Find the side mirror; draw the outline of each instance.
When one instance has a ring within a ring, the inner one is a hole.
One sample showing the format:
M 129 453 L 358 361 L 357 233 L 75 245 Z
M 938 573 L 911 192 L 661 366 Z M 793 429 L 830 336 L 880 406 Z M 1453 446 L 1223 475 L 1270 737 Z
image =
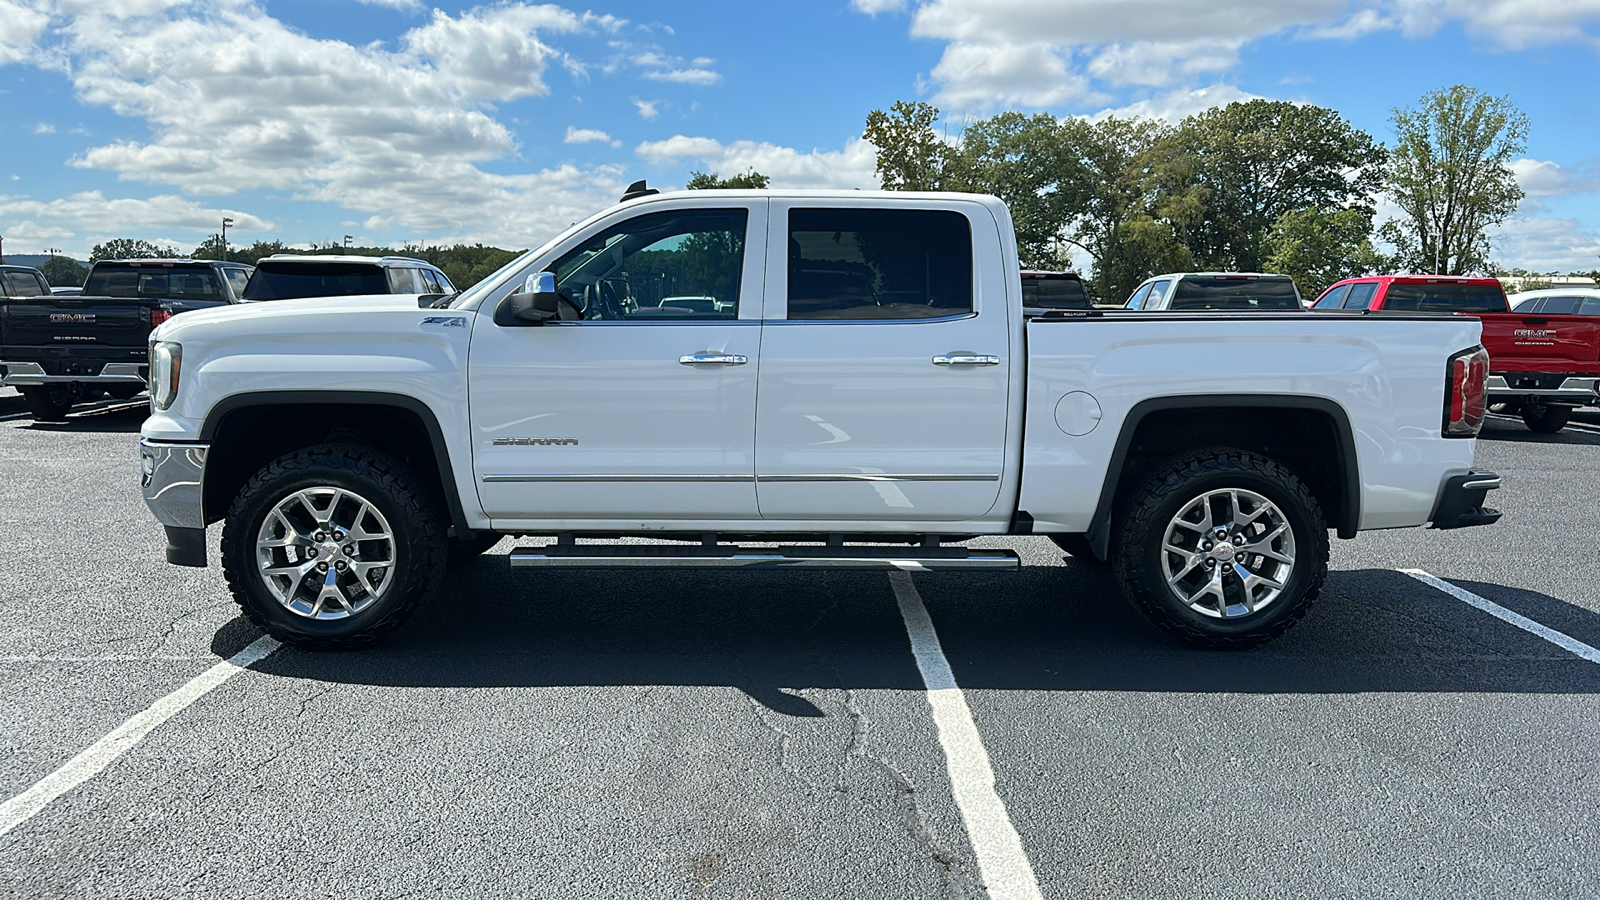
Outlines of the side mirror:
M 546 321 L 558 318 L 560 298 L 556 290 L 554 274 L 549 272 L 539 272 L 530 275 L 519 292 L 511 294 L 504 298 L 496 309 L 494 320 L 497 325 L 508 326 L 542 326 Z

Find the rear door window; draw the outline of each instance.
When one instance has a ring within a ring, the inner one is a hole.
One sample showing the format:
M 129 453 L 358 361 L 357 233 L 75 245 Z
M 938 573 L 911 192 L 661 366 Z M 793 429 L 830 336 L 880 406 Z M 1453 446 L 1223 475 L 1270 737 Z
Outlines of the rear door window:
M 226 268 L 224 272 L 235 295 L 242 296 L 249 279 L 249 271 L 241 268 Z
M 1378 287 L 1377 283 L 1357 283 L 1351 287 L 1350 293 L 1342 308 L 1354 310 L 1364 310 L 1369 309 Z
M 1600 315 L 1600 297 L 1585 297 L 1580 307 L 1580 314 L 1587 315 Z
M 1152 283 L 1148 294 L 1141 307 L 1147 309 L 1157 309 L 1162 308 L 1162 301 L 1166 296 L 1171 284 L 1171 280 L 1163 280 Z
M 1351 285 L 1345 284 L 1331 289 L 1315 302 L 1313 309 L 1340 309 L 1351 290 Z
M 796 208 L 789 212 L 787 318 L 791 320 L 894 320 L 939 318 L 972 313 L 974 309 L 972 239 L 968 218 L 957 211 L 939 210 L 844 209 Z
M 425 293 L 444 293 L 443 289 L 439 284 L 434 272 L 427 269 L 417 269 L 418 275 L 422 281 Z

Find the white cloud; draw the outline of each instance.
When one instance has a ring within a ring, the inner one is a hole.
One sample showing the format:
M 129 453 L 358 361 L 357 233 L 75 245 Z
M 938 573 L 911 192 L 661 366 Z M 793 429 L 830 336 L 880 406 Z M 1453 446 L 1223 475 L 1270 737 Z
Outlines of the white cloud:
M 0 66 L 26 61 L 36 53 L 36 44 L 49 23 L 49 16 L 32 2 L 12 0 L 0 0 L 0 37 Z
M 1090 89 L 1086 79 L 1069 71 L 1066 56 L 1043 42 L 1013 45 L 956 43 L 948 46 L 932 73 L 932 79 L 942 85 L 937 101 L 959 110 L 981 110 L 1003 105 L 1046 107 L 1081 101 L 1094 102 L 1101 97 Z
M 859 138 L 851 139 L 841 151 L 813 150 L 806 152 L 765 142 L 737 141 L 726 145 L 711 138 L 678 135 L 662 141 L 641 143 L 636 150 L 638 155 L 655 164 L 679 164 L 688 159 L 698 163 L 697 167 L 726 177 L 752 170 L 768 176 L 774 188 L 796 188 L 877 189 L 880 184 L 875 172 L 876 152 L 871 144 Z
M 1578 167 L 1566 167 L 1552 161 L 1542 161 L 1529 158 L 1514 160 L 1510 167 L 1518 183 L 1529 198 L 1543 198 L 1600 191 L 1600 173 L 1596 173 L 1594 159 Z
M 851 0 L 851 6 L 858 11 L 874 16 L 880 13 L 903 11 L 906 6 L 906 0 Z
M 564 142 L 568 144 L 578 144 L 598 142 L 607 143 L 615 148 L 621 145 L 620 140 L 613 140 L 608 133 L 597 129 L 580 129 L 572 126 L 568 126 L 565 137 Z
M 56 128 L 53 124 L 47 123 L 40 123 L 35 126 L 34 131 L 35 134 L 52 134 L 56 133 Z
M 654 120 L 659 114 L 658 106 L 660 102 L 655 100 L 650 101 L 638 100 L 636 99 L 632 101 L 636 107 L 640 117 L 646 120 Z
M 1106 108 L 1088 117 L 1095 121 L 1110 117 L 1159 119 L 1175 124 L 1187 117 L 1214 107 L 1225 106 L 1234 102 L 1261 99 L 1258 95 L 1243 91 L 1231 84 L 1215 84 L 1195 89 L 1180 89 L 1137 101 L 1117 108 Z
M 17 244 L 60 243 L 70 254 L 86 256 L 93 245 L 115 237 L 164 235 L 163 241 L 187 250 L 217 230 L 222 216 L 234 219 L 232 228 L 242 233 L 267 233 L 275 227 L 272 222 L 240 210 L 202 205 L 178 196 L 164 195 L 141 199 L 129 198 L 108 199 L 99 191 L 89 191 L 50 201 L 0 195 L 0 219 L 7 220 L 6 237 Z
M 151 137 L 92 146 L 70 162 L 75 166 L 112 171 L 124 180 L 166 184 L 190 195 L 265 190 L 346 206 L 370 228 L 389 227 L 419 238 L 463 237 L 527 246 L 615 199 L 622 185 L 619 169 L 559 167 L 520 174 L 489 173 L 480 164 L 513 156 L 518 148 L 513 134 L 493 113 L 492 103 L 547 94 L 550 66 L 580 71 L 582 66 L 550 40 L 557 36 L 616 31 L 622 20 L 548 6 L 501 2 L 452 16 L 441 12 L 399 37 L 397 49 L 314 38 L 289 29 L 250 0 L 122 0 L 115 6 L 78 0 L 55 20 L 53 47 L 80 100 L 147 123 Z
M 1589 271 L 1600 267 L 1600 234 L 1585 229 L 1578 220 L 1535 216 L 1519 216 L 1490 231 L 1494 259 L 1498 264 L 1511 268 L 1521 268 L 1537 272 L 1555 272 Z
M 705 85 L 715 84 L 721 81 L 721 75 L 713 71 L 702 68 L 676 69 L 669 68 L 649 71 L 644 73 L 643 77 L 653 80 L 666 82 Z
M 390 8 L 406 12 L 420 12 L 427 7 L 419 0 L 357 0 L 357 2 L 368 5 Z
M 1583 30 L 1600 19 L 1600 0 L 1213 0 L 922 0 L 912 13 L 911 35 L 946 43 L 942 58 L 929 75 L 935 103 L 958 111 L 983 110 L 1003 105 L 1044 107 L 1095 102 L 1096 85 L 1193 86 L 1200 77 L 1234 69 L 1240 49 L 1252 41 L 1285 32 L 1307 38 L 1351 38 L 1384 30 L 1398 30 L 1410 36 L 1427 35 L 1447 22 L 1460 22 L 1469 33 L 1512 50 L 1545 43 L 1585 42 L 1600 48 L 1600 40 Z M 856 11 L 872 15 L 904 6 L 896 0 L 851 0 Z
M 612 46 L 622 54 L 607 67 L 613 70 L 625 64 L 644 70 L 641 77 L 656 81 L 706 86 L 719 83 L 723 77 L 709 67 L 716 61 L 707 57 L 699 57 L 687 62 L 680 57 L 666 55 L 655 47 L 640 47 L 623 42 L 615 42 Z

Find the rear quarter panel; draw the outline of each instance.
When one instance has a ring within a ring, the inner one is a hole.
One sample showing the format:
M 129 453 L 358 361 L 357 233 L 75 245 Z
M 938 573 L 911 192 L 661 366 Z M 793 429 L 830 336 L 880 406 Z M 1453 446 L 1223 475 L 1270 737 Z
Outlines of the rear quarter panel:
M 1033 515 L 1037 531 L 1086 532 L 1099 501 L 1118 438 L 1134 405 L 1149 398 L 1230 394 L 1292 395 L 1327 399 L 1345 410 L 1354 433 L 1361 489 L 1360 529 L 1413 526 L 1426 523 L 1444 478 L 1470 470 L 1476 441 L 1441 437 L 1447 357 L 1479 343 L 1479 324 L 1473 319 L 1402 320 L 1358 315 L 1248 315 L 1160 316 L 1118 315 L 1028 323 L 1026 335 L 1029 355 L 1023 471 L 1019 508 Z M 1091 395 L 1101 411 L 1100 421 L 1086 434 L 1072 437 L 1057 422 L 1057 409 L 1084 403 L 1074 392 Z

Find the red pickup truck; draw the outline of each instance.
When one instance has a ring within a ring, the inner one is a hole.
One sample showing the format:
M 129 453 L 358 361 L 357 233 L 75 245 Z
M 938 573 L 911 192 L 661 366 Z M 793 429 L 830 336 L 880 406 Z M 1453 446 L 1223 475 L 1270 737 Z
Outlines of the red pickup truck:
M 1530 429 L 1548 434 L 1562 430 L 1574 409 L 1600 400 L 1600 316 L 1512 313 L 1502 285 L 1494 278 L 1417 275 L 1363 277 L 1341 281 L 1328 288 L 1311 307 L 1313 311 L 1434 312 L 1473 315 L 1483 320 L 1482 343 L 1490 356 L 1489 401 L 1509 413 L 1519 413 Z

